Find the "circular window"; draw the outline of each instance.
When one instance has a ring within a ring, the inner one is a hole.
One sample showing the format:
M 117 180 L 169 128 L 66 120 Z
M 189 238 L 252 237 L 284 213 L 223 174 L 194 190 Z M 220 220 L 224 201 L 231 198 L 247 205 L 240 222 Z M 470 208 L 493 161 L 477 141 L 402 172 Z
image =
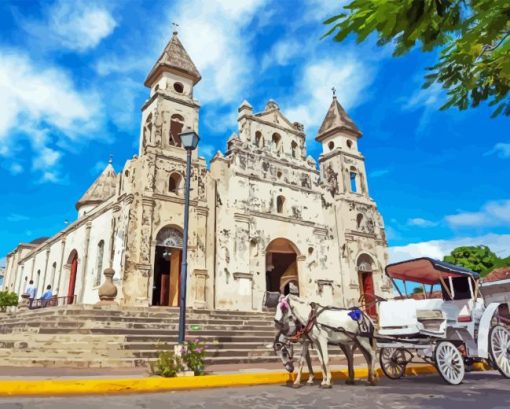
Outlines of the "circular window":
M 353 142 L 351 140 L 347 140 L 347 144 L 348 148 L 352 148 Z
M 309 247 L 308 250 L 308 254 L 311 255 L 312 255 L 314 250 L 313 247 Z
M 173 84 L 173 87 L 175 91 L 179 93 L 183 93 L 184 89 L 184 87 L 182 83 L 177 82 Z
M 328 144 L 329 149 L 332 150 L 333 150 L 335 146 L 333 141 L 330 141 Z

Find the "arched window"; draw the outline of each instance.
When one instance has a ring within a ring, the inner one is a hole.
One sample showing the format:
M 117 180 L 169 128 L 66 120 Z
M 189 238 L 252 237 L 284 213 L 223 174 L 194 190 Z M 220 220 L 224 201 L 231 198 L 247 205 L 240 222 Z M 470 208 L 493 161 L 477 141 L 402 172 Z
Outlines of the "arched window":
M 363 214 L 359 213 L 357 216 L 356 222 L 357 224 L 357 229 L 359 230 L 362 225 L 363 221 Z
M 263 147 L 263 140 L 262 135 L 260 131 L 257 131 L 255 134 L 255 138 L 254 142 L 255 146 L 259 147 L 259 148 Z
M 357 180 L 357 172 L 355 168 L 353 167 L 351 167 L 350 174 L 350 182 L 351 192 L 355 193 L 358 191 Z
M 294 141 L 292 141 L 291 146 L 291 153 L 293 158 L 297 158 L 298 155 L 297 154 L 298 144 Z
M 277 133 L 273 133 L 272 138 L 272 148 L 276 153 L 280 153 L 281 141 L 281 136 Z
M 180 147 L 181 146 L 181 142 L 179 134 L 182 132 L 183 127 L 184 123 L 184 119 L 181 115 L 175 114 L 171 116 L 170 129 L 169 145 Z
M 280 196 L 277 197 L 277 213 L 283 213 L 285 200 L 285 197 L 280 195 Z
M 331 140 L 328 144 L 328 148 L 331 150 L 333 150 L 335 146 L 334 142 L 332 141 Z
M 104 247 L 104 240 L 100 240 L 97 247 L 96 264 L 96 277 L 95 286 L 99 286 L 101 282 L 101 277 L 103 269 Z
M 181 175 L 178 173 L 172 173 L 169 178 L 169 192 L 178 195 L 182 179 Z
M 52 269 L 50 281 L 49 285 L 50 283 L 54 289 L 57 286 L 55 285 L 54 284 L 55 277 L 56 275 L 56 271 L 57 263 L 55 262 L 54 261 L 52 265 Z
M 38 288 L 41 274 L 41 270 L 38 270 L 36 276 L 34 285 L 36 289 Z

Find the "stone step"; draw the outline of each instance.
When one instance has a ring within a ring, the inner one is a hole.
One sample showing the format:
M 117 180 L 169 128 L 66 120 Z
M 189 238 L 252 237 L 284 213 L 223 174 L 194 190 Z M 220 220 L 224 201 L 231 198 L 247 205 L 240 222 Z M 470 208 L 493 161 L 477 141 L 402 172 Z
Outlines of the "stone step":
M 53 322 L 36 322 L 26 323 L 9 327 L 0 327 L 0 333 L 10 333 L 9 329 L 14 329 L 18 332 L 24 329 L 31 329 L 35 328 L 44 329 L 50 329 L 54 328 L 65 329 L 72 331 L 76 329 L 122 329 L 126 330 L 131 329 L 136 330 L 140 329 L 145 330 L 153 330 L 178 331 L 178 323 L 165 324 L 151 323 L 130 323 L 100 322 L 89 320 L 87 321 Z M 204 331 L 210 330 L 225 331 L 241 331 L 245 332 L 258 331 L 273 331 L 273 325 L 220 325 L 212 323 L 202 323 L 198 324 L 188 323 L 187 327 L 187 331 L 195 331 L 199 330 Z
M 165 330 L 143 329 L 105 328 L 91 328 L 87 329 L 74 329 L 73 334 L 90 334 L 94 335 L 98 334 L 111 335 L 145 335 L 159 338 L 167 336 L 172 336 L 176 337 L 178 334 L 178 330 Z M 201 330 L 197 331 L 187 331 L 187 337 L 190 338 L 199 337 L 197 338 L 216 336 L 224 336 L 227 334 L 236 334 L 238 333 L 230 330 Z M 254 330 L 252 331 L 237 331 L 240 333 L 257 337 L 275 337 L 275 331 L 267 330 Z M 40 328 L 38 332 L 40 334 L 65 334 L 69 333 L 69 329 L 63 328 Z

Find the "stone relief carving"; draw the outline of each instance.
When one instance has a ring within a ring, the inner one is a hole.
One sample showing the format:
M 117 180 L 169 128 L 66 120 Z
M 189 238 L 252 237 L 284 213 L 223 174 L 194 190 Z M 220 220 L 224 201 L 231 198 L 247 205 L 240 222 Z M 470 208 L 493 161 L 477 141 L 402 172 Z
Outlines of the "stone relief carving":
M 163 228 L 158 234 L 156 240 L 158 246 L 163 246 L 175 248 L 182 248 L 183 244 L 183 240 L 182 233 L 178 230 L 174 228 Z
M 338 174 L 339 173 L 335 172 L 331 164 L 328 165 L 330 166 L 326 166 L 325 171 L 325 176 L 327 188 L 333 197 L 334 196 L 339 192 L 338 177 L 337 179 Z

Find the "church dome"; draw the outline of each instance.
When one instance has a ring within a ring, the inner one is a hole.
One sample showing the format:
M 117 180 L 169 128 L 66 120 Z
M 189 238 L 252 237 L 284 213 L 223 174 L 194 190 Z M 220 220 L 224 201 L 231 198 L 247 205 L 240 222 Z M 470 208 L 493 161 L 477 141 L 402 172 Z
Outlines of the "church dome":
M 107 200 L 115 194 L 117 183 L 117 175 L 110 161 L 101 174 L 89 188 L 76 204 L 76 208 L 81 215 L 81 210 L 87 211 L 93 208 Z

